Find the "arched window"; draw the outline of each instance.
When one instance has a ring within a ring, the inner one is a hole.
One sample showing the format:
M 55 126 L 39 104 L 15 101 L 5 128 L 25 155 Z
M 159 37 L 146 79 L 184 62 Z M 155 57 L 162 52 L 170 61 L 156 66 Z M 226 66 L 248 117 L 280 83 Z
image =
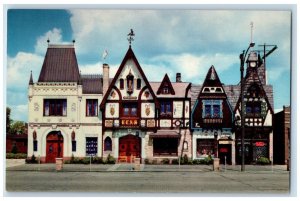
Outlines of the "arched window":
M 137 89 L 141 89 L 141 79 L 139 77 L 137 80 Z
M 124 79 L 121 78 L 120 81 L 120 89 L 123 90 L 124 88 Z
M 110 137 L 106 137 L 104 141 L 104 151 L 112 151 L 112 141 Z

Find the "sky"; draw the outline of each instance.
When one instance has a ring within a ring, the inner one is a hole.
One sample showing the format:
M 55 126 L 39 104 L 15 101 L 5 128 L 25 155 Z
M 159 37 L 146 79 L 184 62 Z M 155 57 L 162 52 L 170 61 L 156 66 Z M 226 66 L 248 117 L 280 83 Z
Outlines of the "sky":
M 209 68 L 214 65 L 221 81 L 225 84 L 238 84 L 240 77 L 240 68 L 239 54 L 248 47 L 251 40 L 251 27 L 249 23 L 253 22 L 253 32 L 252 41 L 256 44 L 253 50 L 262 50 L 262 44 L 279 46 L 272 54 L 267 57 L 267 83 L 273 85 L 275 112 L 280 110 L 285 105 L 290 105 L 290 70 L 291 38 L 291 13 L 287 11 L 223 10 L 100 10 L 83 9 L 59 10 L 50 10 L 12 9 L 7 11 L 7 68 L 5 73 L 6 77 L 6 103 L 12 110 L 12 120 L 28 121 L 28 84 L 31 70 L 32 70 L 34 83 L 38 78 L 47 48 L 47 38 L 51 44 L 68 44 L 75 40 L 75 49 L 80 70 L 84 74 L 102 74 L 102 62 L 110 64 L 110 76 L 113 77 L 125 55 L 129 46 L 127 39 L 127 35 L 132 28 L 135 33 L 132 48 L 149 81 L 161 81 L 166 72 L 173 82 L 178 71 L 182 74 L 182 81 L 202 84 Z M 102 54 L 104 50 L 108 50 L 108 57 L 103 61 Z

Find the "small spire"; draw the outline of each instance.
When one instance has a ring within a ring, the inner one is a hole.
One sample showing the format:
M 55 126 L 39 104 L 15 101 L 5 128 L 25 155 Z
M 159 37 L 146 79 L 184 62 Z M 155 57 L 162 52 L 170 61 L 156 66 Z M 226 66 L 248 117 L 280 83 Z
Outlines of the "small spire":
M 50 41 L 49 37 L 47 40 L 48 46 L 49 46 Z
M 32 72 L 31 70 L 30 80 L 29 81 L 29 85 L 33 85 L 34 84 L 33 81 Z

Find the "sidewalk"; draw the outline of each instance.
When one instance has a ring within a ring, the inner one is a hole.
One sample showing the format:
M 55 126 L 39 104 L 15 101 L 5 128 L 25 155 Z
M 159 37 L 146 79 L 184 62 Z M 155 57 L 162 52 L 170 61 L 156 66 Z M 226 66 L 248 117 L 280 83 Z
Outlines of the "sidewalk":
M 118 164 L 86 164 L 88 165 L 80 164 L 64 164 L 63 169 L 59 172 L 209 172 L 213 171 L 212 165 L 155 165 L 151 165 L 141 164 L 140 170 L 134 170 L 134 164 L 124 163 L 120 163 Z M 52 163 L 38 164 L 28 164 L 10 165 L 7 163 L 6 171 L 37 171 L 56 172 L 56 165 Z M 259 172 L 263 173 L 270 172 L 270 173 L 275 172 L 288 172 L 285 165 L 264 166 L 254 165 L 245 165 L 245 172 L 255 172 L 259 173 Z M 233 165 L 221 165 L 220 172 L 240 172 L 241 165 L 231 166 Z

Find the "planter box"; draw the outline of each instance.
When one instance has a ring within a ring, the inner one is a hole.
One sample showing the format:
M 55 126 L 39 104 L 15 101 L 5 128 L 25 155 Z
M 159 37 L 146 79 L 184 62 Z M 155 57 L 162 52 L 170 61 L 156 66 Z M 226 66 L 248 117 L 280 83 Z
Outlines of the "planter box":
M 63 166 L 63 158 L 56 158 L 56 170 L 58 171 L 62 170 Z

